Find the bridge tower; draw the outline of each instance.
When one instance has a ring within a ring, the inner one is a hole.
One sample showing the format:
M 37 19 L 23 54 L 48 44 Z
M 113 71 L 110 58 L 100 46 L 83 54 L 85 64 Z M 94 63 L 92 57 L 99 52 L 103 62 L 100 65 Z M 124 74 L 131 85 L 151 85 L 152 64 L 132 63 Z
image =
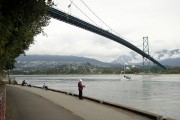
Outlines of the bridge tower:
M 144 57 L 143 58 L 143 72 L 148 73 L 146 72 L 150 72 L 150 60 Z M 149 55 L 149 47 L 148 36 L 144 37 L 143 38 L 143 52 L 144 52 Z

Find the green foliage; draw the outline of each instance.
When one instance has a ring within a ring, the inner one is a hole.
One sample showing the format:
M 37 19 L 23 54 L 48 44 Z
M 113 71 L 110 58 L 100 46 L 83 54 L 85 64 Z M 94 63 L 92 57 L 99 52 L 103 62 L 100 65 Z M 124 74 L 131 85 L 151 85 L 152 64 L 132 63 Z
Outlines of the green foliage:
M 1 0 L 0 3 L 0 73 L 2 70 L 9 69 L 13 69 L 14 67 L 15 61 L 16 63 L 15 58 L 19 56 L 21 54 L 25 54 L 25 50 L 29 50 L 28 49 L 31 43 L 32 45 L 34 41 L 34 37 L 38 34 L 43 32 L 43 27 L 47 26 L 49 22 L 50 17 L 47 14 L 47 9 L 53 4 L 52 2 L 48 2 L 48 3 L 44 0 Z
M 180 74 L 180 67 L 171 67 L 173 68 L 168 68 L 168 70 L 161 73 L 168 74 Z
M 13 75 L 22 74 L 26 75 L 41 74 L 124 74 L 124 68 L 123 66 L 115 67 L 109 67 L 111 66 L 105 67 L 100 67 L 93 65 L 92 64 L 87 62 L 88 63 L 68 64 L 61 64 L 53 66 L 54 65 L 46 66 L 42 65 L 38 66 L 30 66 L 26 67 L 22 66 L 23 67 L 18 67 L 17 69 L 13 70 L 10 71 L 10 74 Z M 150 73 L 161 74 L 180 74 L 180 67 L 169 67 L 167 71 L 162 71 L 162 69 L 160 67 L 156 66 L 152 66 L 150 67 L 150 71 L 147 72 L 144 71 L 142 66 L 137 66 L 135 67 L 127 66 L 131 69 L 126 69 L 125 73 L 128 74 L 136 74 L 143 73 L 147 74 L 150 72 Z
M 119 67 L 100 67 L 94 66 L 89 63 L 83 63 L 81 64 L 64 64 L 57 66 L 52 67 L 48 66 L 49 67 L 41 66 L 34 68 L 36 67 L 22 67 L 16 70 L 11 70 L 10 74 L 26 74 L 24 75 L 31 74 L 29 75 L 34 74 L 122 74 L 123 68 Z M 126 73 L 131 74 L 136 74 L 140 72 L 139 68 L 133 68 L 130 70 L 126 71 Z

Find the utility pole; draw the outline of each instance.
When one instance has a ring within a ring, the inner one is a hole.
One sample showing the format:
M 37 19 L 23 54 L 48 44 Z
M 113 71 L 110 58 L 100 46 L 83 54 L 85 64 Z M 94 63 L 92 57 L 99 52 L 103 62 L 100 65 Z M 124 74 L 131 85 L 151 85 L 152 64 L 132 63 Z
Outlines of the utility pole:
M 148 73 L 146 72 L 150 72 L 150 60 L 144 57 L 143 58 L 143 72 Z M 148 36 L 144 37 L 143 38 L 143 52 L 144 52 L 149 55 L 149 47 Z

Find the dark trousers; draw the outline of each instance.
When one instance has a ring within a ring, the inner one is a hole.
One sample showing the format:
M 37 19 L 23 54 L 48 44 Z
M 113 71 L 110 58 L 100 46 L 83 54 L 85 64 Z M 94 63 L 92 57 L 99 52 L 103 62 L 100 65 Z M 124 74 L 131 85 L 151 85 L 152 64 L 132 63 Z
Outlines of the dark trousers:
M 83 99 L 82 94 L 82 90 L 79 89 L 79 99 Z

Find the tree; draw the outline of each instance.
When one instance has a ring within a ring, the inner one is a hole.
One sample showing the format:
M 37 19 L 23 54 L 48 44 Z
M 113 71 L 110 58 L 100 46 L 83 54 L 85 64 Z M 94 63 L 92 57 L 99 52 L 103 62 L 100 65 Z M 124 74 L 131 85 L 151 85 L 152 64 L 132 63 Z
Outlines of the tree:
M 52 1 L 38 0 L 0 0 L 0 72 L 1 74 L 3 70 L 12 69 L 14 68 L 15 60 L 15 58 L 19 56 L 21 54 L 25 54 L 25 51 L 29 49 L 30 44 L 33 44 L 34 40 L 34 36 L 35 36 L 40 33 L 44 33 L 43 31 L 43 27 L 47 26 L 49 23 L 50 18 L 47 13 L 48 8 L 52 6 L 53 2 Z

